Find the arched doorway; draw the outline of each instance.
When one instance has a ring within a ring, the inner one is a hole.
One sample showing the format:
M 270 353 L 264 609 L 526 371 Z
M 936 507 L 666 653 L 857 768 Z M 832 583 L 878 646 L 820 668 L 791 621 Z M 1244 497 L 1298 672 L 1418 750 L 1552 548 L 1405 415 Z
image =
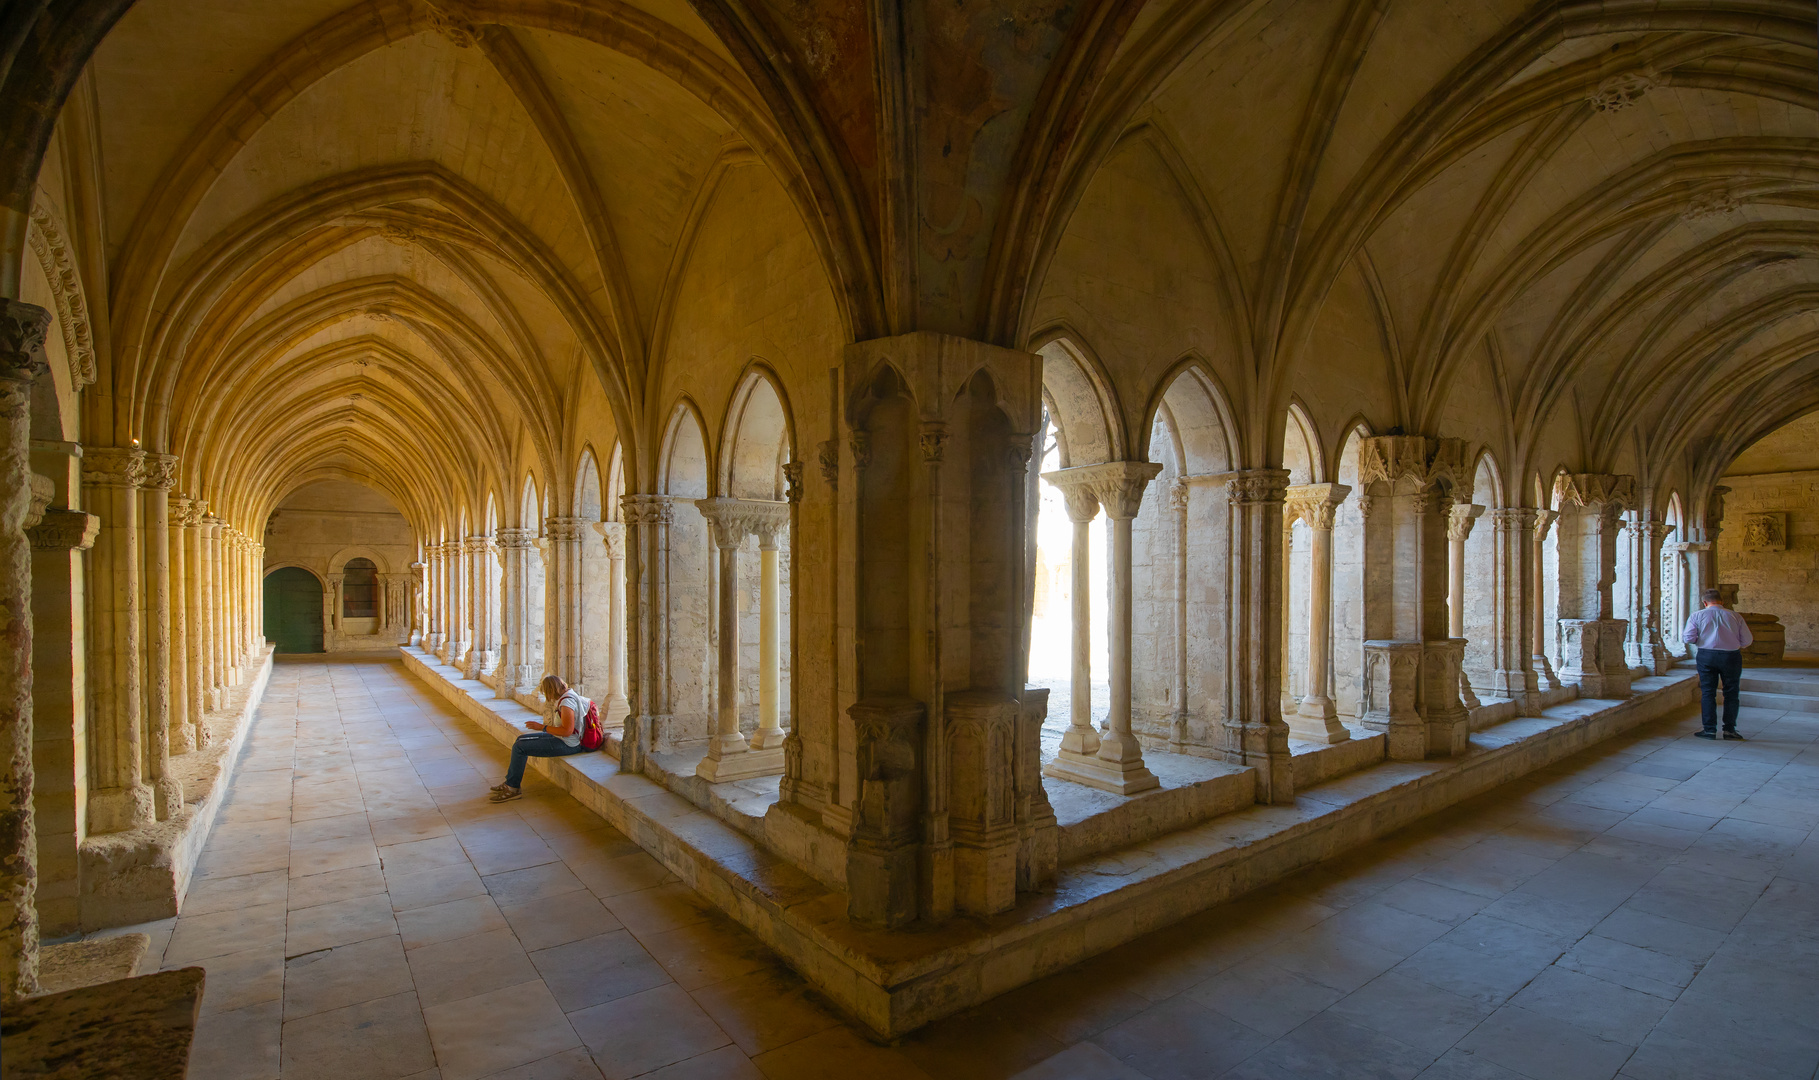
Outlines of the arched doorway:
M 292 566 L 271 571 L 264 579 L 264 637 L 274 642 L 276 653 L 320 653 L 324 651 L 323 616 L 323 591 L 320 581 L 307 570 Z

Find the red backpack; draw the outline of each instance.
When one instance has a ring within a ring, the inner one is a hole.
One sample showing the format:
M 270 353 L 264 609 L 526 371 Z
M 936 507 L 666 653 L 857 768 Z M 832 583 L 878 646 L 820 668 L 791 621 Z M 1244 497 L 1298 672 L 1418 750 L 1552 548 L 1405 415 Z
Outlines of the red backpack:
M 590 700 L 584 717 L 581 723 L 580 747 L 585 751 L 599 751 L 605 744 L 605 733 L 601 722 L 597 703 Z

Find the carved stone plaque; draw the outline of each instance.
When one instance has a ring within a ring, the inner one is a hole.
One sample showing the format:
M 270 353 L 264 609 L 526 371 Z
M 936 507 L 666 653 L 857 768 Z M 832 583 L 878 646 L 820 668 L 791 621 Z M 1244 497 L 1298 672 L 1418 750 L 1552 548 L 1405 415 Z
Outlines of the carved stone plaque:
M 1748 552 L 1785 551 L 1788 545 L 1787 513 L 1773 513 L 1751 513 L 1743 516 L 1742 549 Z

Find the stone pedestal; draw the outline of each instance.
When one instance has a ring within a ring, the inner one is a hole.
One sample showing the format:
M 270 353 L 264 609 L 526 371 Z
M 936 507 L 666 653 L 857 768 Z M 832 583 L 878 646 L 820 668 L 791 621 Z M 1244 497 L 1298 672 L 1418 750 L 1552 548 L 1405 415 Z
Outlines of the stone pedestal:
M 1363 714 L 1360 722 L 1368 730 L 1388 735 L 1387 753 L 1392 760 L 1422 760 L 1426 756 L 1429 744 L 1426 722 L 1420 711 L 1420 681 L 1424 643 L 1387 640 L 1369 640 L 1364 643 Z
M 947 696 L 945 722 L 951 784 L 949 826 L 954 852 L 955 908 L 964 914 L 989 915 L 1010 909 L 1016 901 L 1020 839 L 1016 808 L 1017 799 L 1016 752 L 1021 703 L 1016 699 L 993 694 L 967 691 Z
M 1629 696 L 1631 675 L 1623 649 L 1628 620 L 1614 620 L 1612 590 L 1616 575 L 1616 549 L 1623 513 L 1635 503 L 1635 477 L 1603 474 L 1564 474 L 1556 480 L 1556 499 L 1560 507 L 1558 527 L 1559 600 L 1558 604 L 1563 662 L 1562 678 L 1579 683 L 1582 697 L 1617 698 Z
M 921 835 L 924 705 L 907 697 L 858 701 L 847 710 L 853 722 L 858 790 L 847 860 L 848 914 L 856 922 L 888 928 L 900 927 L 917 919 L 919 890 L 919 840 Z

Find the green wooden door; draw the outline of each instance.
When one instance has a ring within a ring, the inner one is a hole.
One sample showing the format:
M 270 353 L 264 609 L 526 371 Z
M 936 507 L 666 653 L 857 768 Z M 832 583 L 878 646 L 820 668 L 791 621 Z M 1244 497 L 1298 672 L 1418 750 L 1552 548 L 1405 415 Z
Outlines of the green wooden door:
M 264 583 L 264 635 L 274 643 L 277 653 L 323 653 L 323 591 L 319 581 L 312 573 L 297 567 L 284 567 L 267 574 Z

